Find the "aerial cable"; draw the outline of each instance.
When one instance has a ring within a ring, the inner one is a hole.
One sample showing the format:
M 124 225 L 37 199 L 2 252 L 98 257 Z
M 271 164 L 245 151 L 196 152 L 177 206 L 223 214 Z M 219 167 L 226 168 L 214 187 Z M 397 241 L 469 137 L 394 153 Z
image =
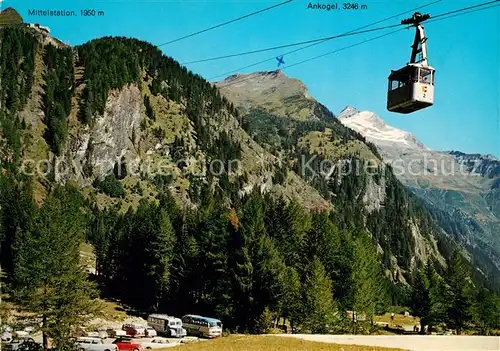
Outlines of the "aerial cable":
M 367 24 L 347 32 L 345 33 L 350 33 L 361 30 L 368 27 L 378 24 L 405 14 L 409 12 L 413 12 L 419 9 L 421 9 L 442 1 L 443 0 L 437 0 L 422 6 L 417 7 L 394 15 L 377 21 L 372 23 Z M 209 80 L 211 80 L 234 73 L 238 72 L 245 69 L 250 68 L 275 59 L 275 57 L 271 57 L 260 61 L 256 62 L 252 64 L 229 71 L 210 78 Z M 283 56 L 287 55 L 304 50 L 313 46 L 321 44 L 328 41 L 333 38 L 327 38 L 327 39 L 307 45 L 303 47 L 286 52 L 280 55 Z
M 491 4 L 500 2 L 500 0 L 494 0 L 487 2 L 475 5 L 474 5 L 459 9 L 450 11 L 448 12 L 433 16 L 431 16 L 431 19 L 435 19 L 452 14 L 453 14 L 469 10 L 477 8 Z M 429 23 L 430 21 L 426 22 Z
M 390 32 L 355 43 L 320 55 L 315 56 L 305 60 L 292 64 L 284 66 L 279 70 L 285 70 L 292 67 L 309 62 L 316 59 L 329 55 L 352 48 L 383 37 L 391 35 L 404 30 L 407 28 L 411 28 L 411 26 L 406 26 L 408 27 L 398 29 Z M 432 17 L 427 23 L 430 23 L 433 18 L 434 18 L 434 21 L 442 20 L 474 12 L 488 9 L 500 6 L 500 4 L 496 5 L 490 5 L 494 3 L 500 2 L 500 0 L 496 0 L 485 3 L 468 7 L 458 10 L 451 11 L 445 14 L 440 14 L 438 18 Z M 246 81 L 255 78 L 255 76 L 250 76 L 244 79 L 236 80 L 231 80 L 228 82 L 217 86 L 221 88 Z M 491 6 L 483 7 L 487 5 Z
M 403 26 L 404 24 L 399 23 L 397 24 L 365 30 L 357 31 L 353 31 L 333 36 L 293 43 L 262 49 L 260 49 L 232 54 L 193 61 L 182 63 L 184 65 L 205 62 L 229 58 L 253 54 L 283 48 L 297 46 L 330 40 L 342 37 L 352 36 L 354 35 L 361 34 Z M 495 0 L 451 11 L 434 16 L 430 17 L 434 19 L 452 14 L 465 11 L 476 8 L 488 5 L 493 3 L 500 2 L 500 0 Z
M 499 3 L 495 4 L 490 4 L 490 6 L 483 7 L 477 8 L 464 12 L 451 14 L 444 17 L 441 17 L 436 19 L 431 17 L 431 19 L 425 22 L 427 23 L 427 24 L 456 17 L 479 11 L 485 10 L 496 7 L 499 7 L 500 5 L 500 0 L 496 0 L 495 2 L 499 2 Z
M 266 8 L 259 10 L 243 16 L 225 22 L 205 29 L 198 31 L 182 37 L 173 40 L 157 45 L 158 47 L 166 45 L 186 39 L 205 32 L 230 24 L 249 17 L 253 16 L 257 14 L 262 13 L 286 4 L 291 2 L 294 0 L 288 0 L 283 2 L 282 2 Z
M 374 37 L 340 48 L 333 51 L 328 52 L 324 54 L 319 55 L 293 64 L 287 65 L 280 69 L 282 71 L 295 66 L 317 59 L 328 55 L 349 49 L 353 47 L 361 45 L 366 43 L 372 41 L 391 35 L 406 29 L 406 28 L 400 28 L 396 30 Z M 246 78 L 238 80 L 232 80 L 224 84 L 217 86 L 221 88 L 248 80 L 255 78 L 254 75 Z
M 307 44 L 320 42 L 334 39 L 344 37 L 367 33 L 382 30 L 388 29 L 401 26 L 400 22 L 399 24 L 395 24 L 376 28 L 353 32 L 349 32 L 337 35 L 331 36 L 299 42 L 287 44 L 266 48 L 232 54 L 221 56 L 198 60 L 187 62 L 182 63 L 182 65 L 192 64 L 224 59 L 229 58 L 247 55 L 259 53 L 273 50 L 302 45 Z
M 402 31 L 406 29 L 406 27 L 404 28 L 400 28 L 396 30 L 387 33 L 374 37 L 349 45 L 329 52 L 312 57 L 298 62 L 290 65 L 285 66 L 282 70 L 286 69 L 305 63 L 315 60 L 322 57 L 342 51 L 367 43 L 396 33 Z

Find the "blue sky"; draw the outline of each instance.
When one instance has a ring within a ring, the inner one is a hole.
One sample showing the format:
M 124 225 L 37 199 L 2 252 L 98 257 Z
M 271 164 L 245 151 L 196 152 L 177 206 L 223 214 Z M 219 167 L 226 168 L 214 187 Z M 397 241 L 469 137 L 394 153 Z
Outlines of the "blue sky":
M 386 110 L 386 95 L 387 77 L 391 69 L 401 68 L 409 59 L 414 30 L 407 30 L 288 69 L 284 73 L 304 82 L 313 96 L 337 114 L 346 105 L 376 112 L 391 125 L 412 132 L 429 147 L 438 150 L 459 150 L 472 153 L 489 153 L 500 157 L 500 7 L 424 25 L 428 38 L 429 62 L 436 70 L 435 106 L 409 115 L 392 114 Z M 94 38 L 108 35 L 134 37 L 158 44 L 272 5 L 281 1 L 217 0 L 197 1 L 137 0 L 133 1 L 59 0 L 4 0 L 2 8 L 12 6 L 18 10 L 26 22 L 37 22 L 50 27 L 53 35 L 72 45 L 78 45 Z M 433 1 L 431 0 L 362 0 L 358 4 L 366 4 L 369 9 L 345 11 L 320 11 L 306 9 L 309 1 L 296 0 L 291 3 L 215 30 L 162 47 L 164 52 L 182 63 L 199 59 L 268 47 L 339 34 Z M 209 79 L 219 74 L 283 53 L 286 49 L 229 59 L 188 65 L 189 69 Z M 285 57 L 287 65 L 346 46 L 385 33 L 376 32 L 333 40 Z M 28 8 L 73 10 L 92 9 L 104 11 L 103 17 L 37 17 L 28 15 Z M 432 15 L 479 3 L 486 0 L 444 0 L 422 10 Z M 276 69 L 276 61 L 272 61 L 241 72 Z M 398 23 L 400 19 L 393 19 L 376 26 Z M 335 1 L 321 1 L 328 4 Z

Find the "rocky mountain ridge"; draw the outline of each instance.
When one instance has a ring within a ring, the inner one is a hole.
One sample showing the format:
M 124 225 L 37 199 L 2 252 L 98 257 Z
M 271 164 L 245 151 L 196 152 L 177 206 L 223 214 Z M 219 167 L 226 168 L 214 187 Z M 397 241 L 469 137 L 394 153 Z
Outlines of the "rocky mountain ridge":
M 484 177 L 491 179 L 496 178 L 500 176 L 500 160 L 492 155 L 471 154 L 467 154 L 459 151 L 450 151 L 449 154 L 453 156 L 460 164 L 465 165 L 470 172 L 479 174 Z
M 403 148 L 419 149 L 424 150 L 430 150 L 411 133 L 398 129 L 386 124 L 378 115 L 368 111 L 360 111 L 348 106 L 336 117 L 345 125 L 359 132 L 369 140 L 377 144 L 385 144 L 388 146 L 392 145 Z
M 468 154 L 458 151 L 444 152 L 432 150 L 426 147 L 410 133 L 387 125 L 381 118 L 372 112 L 365 111 L 361 112 L 349 107 L 349 114 L 339 115 L 339 120 L 345 125 L 359 132 L 376 145 L 385 161 L 393 166 L 398 177 L 407 187 L 424 200 L 433 211 L 447 213 L 449 217 L 445 220 L 440 213 L 441 225 L 451 231 L 457 240 L 464 242 L 476 256 L 482 255 L 493 262 L 496 267 L 500 269 L 500 213 L 498 205 L 500 198 L 498 187 L 500 180 L 500 161 L 492 155 Z

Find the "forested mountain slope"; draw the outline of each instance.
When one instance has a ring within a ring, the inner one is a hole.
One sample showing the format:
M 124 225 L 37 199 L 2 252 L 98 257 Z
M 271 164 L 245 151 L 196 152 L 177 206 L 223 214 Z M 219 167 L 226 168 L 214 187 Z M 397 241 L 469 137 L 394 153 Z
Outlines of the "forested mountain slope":
M 413 192 L 425 201 L 426 206 L 441 227 L 468 250 L 475 265 L 498 281 L 500 269 L 500 214 L 498 205 L 500 198 L 498 187 L 500 175 L 500 161 L 493 156 L 471 155 L 457 151 L 449 152 L 442 152 L 429 149 L 413 135 L 388 125 L 378 115 L 368 111 L 359 111 L 349 106 L 339 116 L 339 120 L 345 125 L 359 132 L 376 145 L 386 162 L 395 166 L 398 178 Z
M 328 109 L 312 98 L 303 84 L 287 77 L 280 71 L 231 76 L 217 84 L 225 96 L 241 109 L 243 117 L 243 126 L 250 136 L 266 149 L 292 168 L 334 205 L 338 223 L 343 227 L 363 227 L 373 235 L 386 267 L 396 268 L 392 272 L 393 279 L 404 281 L 403 271 L 409 272 L 411 267 L 431 259 L 441 260 L 436 248 L 436 241 L 442 242 L 443 248 L 448 245 L 446 238 L 436 226 L 418 200 L 414 197 L 396 180 L 390 168 L 385 166 L 375 146 L 368 142 L 358 133 L 342 125 Z
M 343 310 L 358 310 L 370 316 L 392 304 L 407 304 L 416 269 L 426 265 L 444 274 L 447 260 L 455 246 L 413 195 L 408 192 L 384 163 L 373 145 L 337 121 L 326 108 L 302 92 L 303 85 L 296 83 L 288 90 L 287 78 L 272 72 L 255 74 L 267 86 L 276 83 L 272 102 L 266 105 L 265 94 L 247 98 L 248 106 L 239 113 L 239 101 L 227 92 L 246 94 L 245 88 L 214 86 L 146 42 L 124 38 L 100 38 L 75 48 L 49 46 L 35 32 L 19 26 L 0 29 L 0 107 L 2 172 L 0 178 L 1 232 L 1 263 L 15 286 L 26 286 L 31 270 L 20 264 L 41 261 L 51 267 L 52 253 L 36 251 L 38 246 L 52 251 L 51 243 L 59 233 L 67 240 L 83 238 L 94 246 L 97 259 L 97 280 L 102 294 L 119 299 L 143 311 L 163 311 L 174 314 L 195 313 L 219 316 L 230 329 L 260 331 L 260 320 L 272 313 L 289 317 L 308 331 L 329 332 L 346 327 Z M 25 256 L 37 253 L 37 261 Z M 286 94 L 286 102 L 275 97 Z

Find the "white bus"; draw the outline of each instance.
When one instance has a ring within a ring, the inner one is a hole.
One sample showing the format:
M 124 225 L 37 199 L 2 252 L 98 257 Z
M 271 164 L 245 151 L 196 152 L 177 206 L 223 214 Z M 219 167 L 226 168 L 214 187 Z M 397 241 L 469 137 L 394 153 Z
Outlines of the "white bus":
M 160 335 L 164 335 L 168 337 L 176 337 L 180 338 L 187 335 L 186 329 L 183 328 L 181 319 L 165 314 L 152 314 L 148 316 L 148 326 L 152 327 Z
M 206 337 L 211 338 L 218 337 L 222 335 L 222 324 L 220 320 L 212 318 L 195 315 L 186 315 L 182 317 L 183 327 L 187 330 L 188 334 L 197 336 L 202 337 Z

